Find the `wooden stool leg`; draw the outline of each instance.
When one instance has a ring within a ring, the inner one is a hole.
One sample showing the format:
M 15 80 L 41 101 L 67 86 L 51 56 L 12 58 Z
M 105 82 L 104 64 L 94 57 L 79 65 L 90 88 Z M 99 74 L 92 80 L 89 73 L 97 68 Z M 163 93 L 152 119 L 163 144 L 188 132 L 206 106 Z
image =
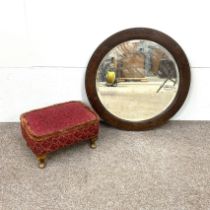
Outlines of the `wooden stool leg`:
M 97 137 L 90 139 L 90 148 L 95 149 L 97 147 L 96 144 Z
M 44 167 L 45 169 L 46 164 L 46 160 L 45 162 L 46 158 L 47 155 L 40 155 L 42 156 L 37 156 L 37 160 L 39 161 L 39 168 L 43 169 Z

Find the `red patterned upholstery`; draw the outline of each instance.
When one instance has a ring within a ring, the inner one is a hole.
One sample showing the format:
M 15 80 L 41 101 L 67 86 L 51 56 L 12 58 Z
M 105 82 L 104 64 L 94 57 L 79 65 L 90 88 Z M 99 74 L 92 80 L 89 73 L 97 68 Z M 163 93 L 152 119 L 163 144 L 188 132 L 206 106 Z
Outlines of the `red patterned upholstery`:
M 67 102 L 65 103 L 59 104 L 44 108 L 36 110 L 31 111 L 21 115 L 21 127 L 23 136 L 26 140 L 28 145 L 34 153 L 38 156 L 52 152 L 62 147 L 76 143 L 96 137 L 97 137 L 99 129 L 99 119 L 96 113 L 80 102 Z

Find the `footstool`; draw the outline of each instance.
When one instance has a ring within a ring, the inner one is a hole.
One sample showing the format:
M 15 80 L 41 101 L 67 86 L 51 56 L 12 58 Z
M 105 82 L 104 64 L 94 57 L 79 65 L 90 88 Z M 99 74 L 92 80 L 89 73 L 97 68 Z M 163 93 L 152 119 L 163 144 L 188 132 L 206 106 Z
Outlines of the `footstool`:
M 99 118 L 95 112 L 88 107 L 82 103 L 78 101 L 72 101 L 70 102 L 62 103 L 40 109 L 35 110 L 22 114 L 20 118 L 20 122 L 22 134 L 28 145 L 36 156 L 39 162 L 39 167 L 44 169 L 45 165 L 45 161 L 47 154 L 57 150 L 62 147 L 74 144 L 86 140 L 90 140 L 90 148 L 96 148 L 95 142 L 97 139 L 99 128 Z

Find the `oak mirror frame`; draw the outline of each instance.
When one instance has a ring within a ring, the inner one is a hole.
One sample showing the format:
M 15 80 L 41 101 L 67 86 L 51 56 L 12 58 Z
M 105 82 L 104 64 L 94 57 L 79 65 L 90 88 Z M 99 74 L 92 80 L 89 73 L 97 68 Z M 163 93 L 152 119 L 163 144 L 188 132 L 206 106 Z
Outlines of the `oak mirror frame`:
M 157 30 L 146 28 L 133 28 L 121 31 L 111 36 L 101 43 L 95 51 L 89 61 L 85 78 L 85 85 L 88 98 L 92 106 L 102 119 L 107 123 L 117 128 L 125 130 L 146 130 L 154 128 L 167 122 L 180 108 L 183 104 L 188 94 L 190 83 L 190 68 L 188 60 L 184 52 L 177 42 L 167 35 Z

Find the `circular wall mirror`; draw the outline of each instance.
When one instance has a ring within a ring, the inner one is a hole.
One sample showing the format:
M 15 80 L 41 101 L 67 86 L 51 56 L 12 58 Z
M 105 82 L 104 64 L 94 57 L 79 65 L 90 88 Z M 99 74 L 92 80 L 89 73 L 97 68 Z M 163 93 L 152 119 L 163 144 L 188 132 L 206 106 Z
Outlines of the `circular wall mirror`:
M 183 103 L 188 93 L 190 82 L 190 69 L 188 61 L 185 54 L 181 48 L 172 38 L 161 32 L 152 29 L 144 28 L 135 28 L 119 32 L 113 35 L 103 42 L 95 51 L 89 62 L 86 74 L 86 89 L 89 100 L 93 107 L 103 120 L 112 125 L 118 128 L 128 130 L 144 130 L 153 128 L 164 123 L 172 116 L 176 113 Z

